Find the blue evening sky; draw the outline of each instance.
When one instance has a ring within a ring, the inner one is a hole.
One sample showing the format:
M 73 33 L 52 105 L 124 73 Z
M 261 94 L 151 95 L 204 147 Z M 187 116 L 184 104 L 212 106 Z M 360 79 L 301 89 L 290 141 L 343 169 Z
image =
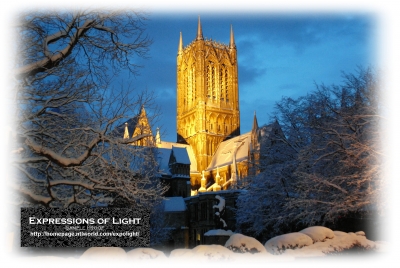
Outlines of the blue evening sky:
M 204 37 L 227 44 L 229 43 L 230 26 L 232 23 L 238 54 L 238 61 L 241 134 L 251 130 L 253 114 L 256 110 L 259 125 L 270 123 L 275 103 L 285 96 L 296 98 L 316 89 L 314 84 L 340 84 L 342 80 L 342 72 L 356 72 L 358 67 L 376 67 L 377 19 L 372 13 L 362 12 L 316 12 L 312 13 L 296 12 L 291 13 L 263 12 L 242 13 L 238 11 L 221 13 L 208 11 L 194 12 L 188 10 L 179 13 L 165 12 L 150 12 L 146 23 L 147 33 L 153 40 L 148 58 L 137 62 L 144 67 L 139 70 L 141 75 L 132 79 L 136 89 L 145 88 L 156 93 L 156 103 L 161 107 L 161 116 L 152 128 L 161 127 L 163 141 L 176 141 L 176 58 L 180 31 L 182 32 L 184 47 L 195 39 L 197 30 L 198 16 L 200 16 Z

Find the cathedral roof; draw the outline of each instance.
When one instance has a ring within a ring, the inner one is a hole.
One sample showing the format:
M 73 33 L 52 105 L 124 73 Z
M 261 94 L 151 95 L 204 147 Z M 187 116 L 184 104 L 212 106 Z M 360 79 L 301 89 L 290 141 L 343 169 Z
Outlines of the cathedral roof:
M 233 163 L 233 155 L 237 149 L 235 156 L 236 162 L 240 162 L 248 159 L 249 146 L 251 141 L 251 132 L 249 132 L 222 142 L 219 146 L 206 170 L 212 170 L 219 167 L 230 165 Z

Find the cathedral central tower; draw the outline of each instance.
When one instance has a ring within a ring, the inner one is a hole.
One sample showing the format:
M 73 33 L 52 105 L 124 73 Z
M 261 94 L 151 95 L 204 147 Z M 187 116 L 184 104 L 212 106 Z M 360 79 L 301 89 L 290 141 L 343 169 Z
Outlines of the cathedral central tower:
M 240 118 L 239 107 L 238 76 L 237 53 L 232 26 L 230 30 L 230 41 L 228 45 L 204 39 L 199 17 L 196 39 L 186 47 L 183 46 L 182 33 L 179 40 L 177 60 L 177 143 L 188 143 L 193 149 L 197 162 L 198 171 L 205 170 L 210 162 L 214 153 L 221 142 L 235 136 L 240 135 Z

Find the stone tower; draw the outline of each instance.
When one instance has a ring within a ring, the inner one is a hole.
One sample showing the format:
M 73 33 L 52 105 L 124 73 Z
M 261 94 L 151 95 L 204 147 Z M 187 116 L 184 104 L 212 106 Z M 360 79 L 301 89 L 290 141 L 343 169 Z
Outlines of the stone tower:
M 188 143 L 192 147 L 197 160 L 198 171 L 205 170 L 218 146 L 222 141 L 241 134 L 240 133 L 239 96 L 238 87 L 238 76 L 237 53 L 232 26 L 230 30 L 230 41 L 228 45 L 209 40 L 203 38 L 202 28 L 199 17 L 196 39 L 186 47 L 183 46 L 182 32 L 179 40 L 177 60 L 177 143 Z

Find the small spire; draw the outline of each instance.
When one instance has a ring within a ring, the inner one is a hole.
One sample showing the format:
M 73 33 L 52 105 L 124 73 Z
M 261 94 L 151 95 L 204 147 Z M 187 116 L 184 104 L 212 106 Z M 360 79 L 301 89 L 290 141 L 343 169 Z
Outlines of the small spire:
M 234 40 L 234 36 L 233 27 L 231 24 L 230 37 L 230 42 L 229 47 L 232 49 L 236 48 L 235 42 Z
M 180 32 L 180 36 L 178 48 L 178 55 L 182 55 L 181 54 L 183 50 L 183 45 L 182 32 Z
M 161 140 L 159 131 L 159 127 L 157 127 L 156 132 L 156 144 L 161 144 Z
M 200 15 L 198 18 L 198 25 L 197 36 L 196 40 L 204 40 L 203 37 L 202 29 L 200 19 Z
M 220 187 L 221 182 L 220 178 L 221 178 L 219 174 L 219 169 L 217 166 L 217 172 L 215 182 L 213 189 L 213 191 L 220 191 L 221 189 L 221 185 Z
M 144 105 L 141 106 L 141 110 L 140 114 L 141 116 L 146 115 L 146 113 Z
M 258 124 L 256 115 L 256 111 L 254 111 L 254 115 L 253 122 L 252 130 L 255 131 L 258 129 Z
M 205 172 L 203 169 L 202 173 L 201 186 L 198 190 L 198 192 L 205 192 L 207 190 L 206 187 L 206 183 Z
M 129 135 L 128 124 L 126 121 L 125 125 L 124 134 L 123 138 L 125 139 L 129 139 Z

